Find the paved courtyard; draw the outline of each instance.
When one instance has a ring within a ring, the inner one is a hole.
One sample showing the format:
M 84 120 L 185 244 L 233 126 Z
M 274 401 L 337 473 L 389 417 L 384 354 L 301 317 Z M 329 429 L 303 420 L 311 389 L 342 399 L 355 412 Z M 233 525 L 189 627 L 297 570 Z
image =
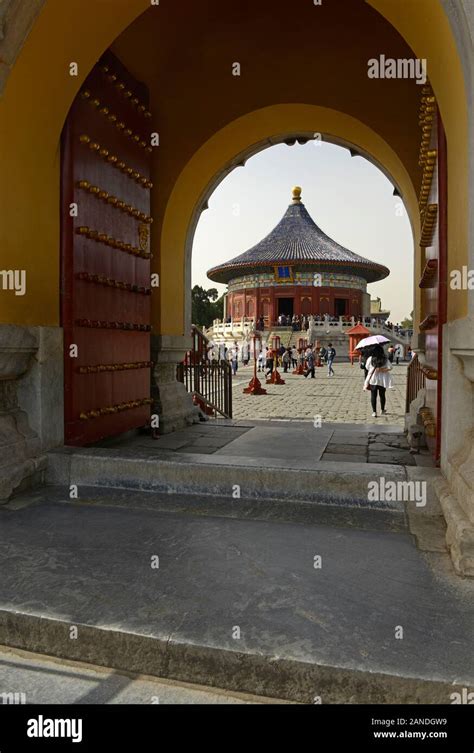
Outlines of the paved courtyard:
M 285 379 L 285 385 L 266 385 L 261 372 L 258 376 L 267 392 L 267 396 L 251 396 L 243 393 L 243 388 L 247 385 L 253 374 L 253 366 L 240 367 L 233 381 L 233 419 L 299 419 L 313 420 L 319 415 L 322 422 L 373 423 L 369 392 L 363 390 L 364 375 L 358 364 L 336 363 L 334 366 L 335 376 L 328 378 L 327 367 L 317 368 L 315 379 L 283 373 L 283 369 L 279 368 L 280 375 Z M 407 364 L 403 363 L 398 366 L 394 365 L 392 373 L 394 388 L 387 391 L 387 415 L 376 418 L 380 425 L 404 425 Z

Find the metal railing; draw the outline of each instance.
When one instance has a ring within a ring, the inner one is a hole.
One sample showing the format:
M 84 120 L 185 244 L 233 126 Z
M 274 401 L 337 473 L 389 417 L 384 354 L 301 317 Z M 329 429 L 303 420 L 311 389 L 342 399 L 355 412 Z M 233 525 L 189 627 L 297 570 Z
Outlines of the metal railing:
M 420 390 L 425 388 L 426 377 L 421 368 L 417 354 L 415 354 L 412 359 L 407 369 L 406 403 L 406 413 L 409 412 L 411 403 L 417 396 Z
M 232 418 L 232 371 L 230 363 L 226 360 L 210 358 L 213 349 L 209 339 L 196 327 L 192 326 L 193 348 L 186 353 L 185 359 L 177 366 L 177 379 L 184 384 L 187 391 L 193 395 L 194 402 L 208 415 L 216 417 L 220 415 L 226 418 Z

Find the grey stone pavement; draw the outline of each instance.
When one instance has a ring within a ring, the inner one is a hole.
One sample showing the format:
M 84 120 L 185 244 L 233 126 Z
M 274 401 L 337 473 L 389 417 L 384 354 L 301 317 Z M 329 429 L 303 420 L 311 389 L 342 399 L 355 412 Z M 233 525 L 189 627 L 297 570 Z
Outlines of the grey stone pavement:
M 352 367 L 349 363 L 342 362 L 334 364 L 335 377 L 327 377 L 327 366 L 315 369 L 315 379 L 283 373 L 283 368 L 278 369 L 281 376 L 285 381 L 285 385 L 266 385 L 263 373 L 257 374 L 263 386 L 267 391 L 267 395 L 255 396 L 243 394 L 243 389 L 248 383 L 253 375 L 253 366 L 240 366 L 233 380 L 233 415 L 235 419 L 272 419 L 279 418 L 312 420 L 316 416 L 321 416 L 323 422 L 362 423 L 373 423 L 369 392 L 363 390 L 364 373 L 356 362 Z M 379 426 L 391 425 L 395 424 L 403 427 L 405 411 L 405 399 L 407 364 L 401 363 L 393 366 L 392 375 L 394 388 L 387 391 L 387 416 L 379 415 L 376 421 Z
M 207 421 L 155 439 L 143 432 L 88 448 L 65 448 L 50 454 L 51 485 L 25 493 L 0 510 L 0 644 L 112 668 L 76 667 L 69 682 L 64 674 L 64 697 L 83 702 L 148 702 L 152 682 L 163 702 L 225 703 L 218 688 L 307 703 L 320 694 L 323 702 L 448 702 L 452 685 L 474 686 L 474 582 L 456 577 L 445 549 L 444 520 L 431 500 L 427 508 L 404 507 L 402 502 L 367 504 L 367 480 L 385 477 L 398 480 L 436 476 L 438 469 L 412 466 L 428 464 L 426 457 L 409 454 L 400 423 L 356 421 L 342 423 L 267 417 Z M 55 672 L 33 669 L 38 657 L 21 660 L 6 665 L 8 678 L 23 676 L 31 694 L 43 692 L 52 700 L 62 694 Z M 244 481 L 242 499 L 230 498 L 238 469 Z M 79 484 L 79 500 L 68 498 L 69 484 Z M 183 682 L 212 687 L 208 690 L 183 687 Z M 70 626 L 78 626 L 78 637 L 70 639 Z M 170 689 L 165 678 L 172 678 L 178 685 Z M 259 702 L 238 697 L 230 702 Z
M 17 509 L 0 509 L 0 642 L 17 646 L 15 621 L 28 614 L 42 619 L 38 630 L 28 628 L 25 639 L 43 645 L 49 630 L 56 647 L 89 655 L 94 641 L 84 625 L 156 640 L 166 647 L 162 665 L 159 651 L 151 652 L 149 647 L 127 653 L 128 662 L 143 661 L 143 672 L 180 679 L 229 688 L 241 669 L 243 657 L 267 658 L 263 672 L 272 673 L 280 662 L 302 662 L 304 666 L 335 667 L 345 671 L 368 673 L 375 687 L 377 675 L 474 684 L 474 583 L 454 576 L 448 555 L 420 552 L 409 534 L 279 522 L 193 516 L 133 507 L 133 494 L 129 506 L 89 504 L 50 501 L 47 487 L 42 498 Z M 193 667 L 193 652 L 224 651 L 209 672 L 202 658 L 197 678 L 182 676 Z M 331 680 L 322 691 L 332 700 L 341 700 Z M 110 642 L 107 638 L 103 660 L 93 662 L 110 666 Z M 224 659 L 237 653 L 241 658 L 232 672 Z M 311 697 L 292 687 L 289 697 L 302 701 Z M 69 625 L 80 626 L 77 640 L 69 639 Z M 45 627 L 44 619 L 60 621 L 64 628 Z M 355 697 L 349 683 L 344 685 L 343 698 Z M 154 556 L 159 556 L 159 569 L 150 566 Z M 315 557 L 321 557 L 321 567 L 315 568 Z M 37 645 L 22 646 L 31 650 L 39 650 Z M 185 652 L 176 659 L 172 650 Z M 402 626 L 403 639 L 395 635 Z
M 319 461 L 362 463 L 378 463 L 408 466 L 433 464 L 427 451 L 417 455 L 411 454 L 401 426 L 397 423 L 374 423 L 375 419 L 368 423 L 338 423 L 290 420 L 235 419 L 231 420 L 211 419 L 155 439 L 146 434 L 140 434 L 130 437 L 108 440 L 95 446 L 144 453 L 158 457 L 173 454 L 195 457 L 205 455 L 212 455 L 214 459 L 261 458 L 264 463 L 280 461 L 286 466 L 311 467 Z
M 280 703 L 284 701 L 214 689 L 152 677 L 121 673 L 111 669 L 80 662 L 74 662 L 0 646 L 0 705 L 16 702 L 31 704 L 201 704 L 207 705 Z

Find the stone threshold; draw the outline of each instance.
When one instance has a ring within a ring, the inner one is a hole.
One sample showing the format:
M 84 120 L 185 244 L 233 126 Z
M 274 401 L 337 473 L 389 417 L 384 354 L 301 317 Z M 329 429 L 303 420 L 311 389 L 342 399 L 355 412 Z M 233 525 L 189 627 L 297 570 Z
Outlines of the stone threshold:
M 174 494 L 222 496 L 229 499 L 286 500 L 309 502 L 403 512 L 403 502 L 368 502 L 368 483 L 382 477 L 387 480 L 404 481 L 408 479 L 407 469 L 399 465 L 321 461 L 223 455 L 160 453 L 159 457 L 139 449 L 63 448 L 50 452 L 46 482 L 51 485 L 68 486 L 72 485 L 160 492 Z
M 245 651 L 184 641 L 172 635 L 161 637 L 75 622 L 81 640 L 70 640 L 71 622 L 18 611 L 0 609 L 0 644 L 15 648 L 112 668 L 120 671 L 146 675 L 302 703 L 313 704 L 317 695 L 326 703 L 389 704 L 446 704 L 454 691 L 462 692 L 466 684 L 398 674 L 391 674 L 347 666 L 333 666 L 276 655 L 266 655 L 256 651 Z M 467 692 L 474 690 L 474 686 L 468 687 Z
M 12 511 L 40 503 L 46 496 L 49 503 L 67 506 L 91 506 L 105 508 L 119 508 L 137 511 L 152 511 L 164 513 L 245 520 L 280 522 L 354 529 L 370 531 L 389 531 L 393 533 L 408 531 L 408 517 L 402 508 L 378 507 L 367 504 L 333 504 L 322 496 L 312 500 L 243 498 L 235 499 L 230 495 L 225 497 L 208 494 L 187 494 L 137 490 L 100 486 L 79 486 L 77 499 L 70 500 L 68 486 L 50 486 L 18 496 L 3 508 Z

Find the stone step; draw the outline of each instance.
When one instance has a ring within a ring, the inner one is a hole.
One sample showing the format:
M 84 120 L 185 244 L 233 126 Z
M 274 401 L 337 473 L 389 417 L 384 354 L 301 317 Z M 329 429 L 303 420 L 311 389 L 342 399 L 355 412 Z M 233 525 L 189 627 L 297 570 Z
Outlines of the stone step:
M 93 487 L 98 490 L 119 489 L 158 495 L 154 504 L 172 509 L 180 507 L 182 498 L 192 502 L 191 507 L 199 514 L 213 514 L 306 522 L 320 522 L 324 516 L 334 524 L 397 530 L 404 530 L 406 526 L 404 504 L 398 501 L 368 501 L 368 483 L 383 476 L 386 480 L 405 481 L 407 477 L 405 466 L 363 463 L 321 461 L 313 462 L 239 456 L 162 453 L 159 458 L 143 452 L 96 448 L 63 448 L 49 453 L 47 484 L 67 488 L 74 484 L 79 489 Z
M 10 509 L 18 508 L 24 504 L 34 502 L 47 492 L 48 501 L 71 505 L 123 508 L 137 510 L 152 510 L 161 512 L 196 516 L 295 523 L 307 525 L 320 525 L 371 531 L 408 532 L 408 519 L 403 510 L 393 507 L 379 508 L 366 504 L 331 504 L 322 496 L 316 495 L 312 500 L 246 498 L 234 499 L 232 495 L 220 496 L 149 491 L 140 491 L 123 488 L 99 486 L 88 486 L 80 484 L 78 488 L 78 499 L 70 499 L 70 486 L 49 486 L 10 502 Z
M 83 662 L 141 676 L 148 676 L 224 690 L 297 703 L 352 704 L 448 704 L 453 692 L 460 696 L 463 692 L 472 694 L 474 683 L 433 680 L 428 678 L 405 673 L 364 670 L 362 666 L 327 665 L 307 658 L 284 658 L 277 649 L 276 654 L 239 650 L 229 644 L 221 646 L 170 636 L 161 637 L 130 631 L 125 628 L 111 628 L 57 618 L 53 619 L 16 610 L 0 610 L 0 645 L 73 661 Z M 70 639 L 72 623 L 77 630 L 80 640 Z
M 167 513 L 143 507 L 116 507 L 51 501 L 47 486 L 42 497 L 16 509 L 1 509 L 0 547 L 3 557 L 0 584 L 0 644 L 131 672 L 308 703 L 319 697 L 323 703 L 450 703 L 450 694 L 473 685 L 473 585 L 453 575 L 447 555 L 419 553 L 408 534 L 352 530 L 322 526 Z

